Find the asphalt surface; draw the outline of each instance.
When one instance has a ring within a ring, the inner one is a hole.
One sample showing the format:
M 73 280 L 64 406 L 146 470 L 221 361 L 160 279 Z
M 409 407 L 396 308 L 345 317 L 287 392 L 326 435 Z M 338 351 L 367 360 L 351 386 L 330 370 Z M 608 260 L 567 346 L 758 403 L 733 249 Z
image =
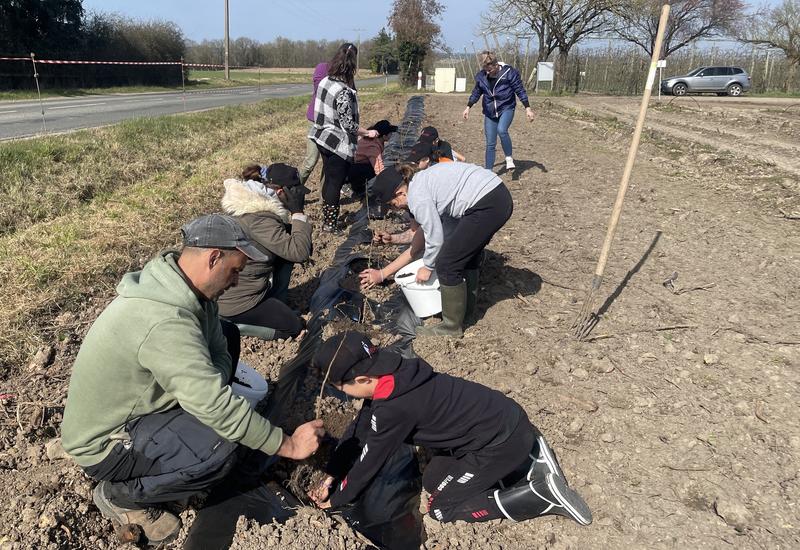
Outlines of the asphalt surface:
M 47 99 L 43 101 L 46 133 L 60 133 L 81 129 L 108 125 L 139 117 L 150 117 L 204 110 L 231 105 L 251 103 L 265 99 L 310 95 L 312 90 L 311 84 L 272 84 L 259 87 L 244 87 L 187 92 L 185 96 L 182 92 L 100 95 L 85 96 L 78 98 L 65 98 Z M 37 100 L 0 101 L 0 140 L 24 138 L 43 134 L 42 107 Z M 386 80 L 382 77 L 358 80 L 358 88 L 383 85 Z

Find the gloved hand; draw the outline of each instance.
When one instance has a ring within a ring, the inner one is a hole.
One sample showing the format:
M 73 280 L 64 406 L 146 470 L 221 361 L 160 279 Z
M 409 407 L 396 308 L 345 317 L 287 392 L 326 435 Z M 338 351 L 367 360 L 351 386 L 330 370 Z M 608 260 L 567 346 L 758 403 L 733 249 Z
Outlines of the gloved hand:
M 297 185 L 288 188 L 284 187 L 283 190 L 285 206 L 292 214 L 297 213 L 301 213 L 304 211 L 305 199 L 305 192 L 301 186 Z

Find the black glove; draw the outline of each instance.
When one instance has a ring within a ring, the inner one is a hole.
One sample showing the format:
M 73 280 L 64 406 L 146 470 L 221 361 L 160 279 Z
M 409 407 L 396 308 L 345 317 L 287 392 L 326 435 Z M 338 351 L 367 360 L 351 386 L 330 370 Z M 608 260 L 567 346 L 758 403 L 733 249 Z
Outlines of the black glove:
M 305 199 L 305 192 L 301 186 L 297 185 L 290 187 L 284 187 L 283 189 L 285 206 L 292 214 L 297 213 L 301 213 L 304 211 Z

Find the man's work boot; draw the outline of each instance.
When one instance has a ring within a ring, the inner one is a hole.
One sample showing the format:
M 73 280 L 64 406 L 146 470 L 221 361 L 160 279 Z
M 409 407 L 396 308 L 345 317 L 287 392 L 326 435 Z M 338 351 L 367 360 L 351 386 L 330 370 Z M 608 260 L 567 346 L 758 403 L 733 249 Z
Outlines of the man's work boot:
M 464 277 L 466 284 L 466 299 L 465 322 L 474 322 L 478 297 L 479 283 L 479 272 L 478 268 L 473 270 L 465 270 Z
M 179 517 L 167 511 L 154 508 L 131 509 L 118 506 L 112 503 L 108 496 L 110 482 L 102 481 L 93 490 L 93 501 L 104 517 L 119 525 L 135 524 L 140 526 L 149 544 L 153 546 L 170 542 L 179 534 L 182 525 Z
M 448 336 L 460 338 L 463 336 L 463 325 L 466 307 L 467 298 L 466 291 L 466 283 L 463 281 L 455 286 L 440 285 L 440 289 L 442 302 L 442 322 L 428 327 L 421 326 L 416 328 L 416 332 L 417 336 Z
M 495 502 L 504 516 L 513 521 L 521 521 L 547 515 L 559 515 L 570 518 L 582 525 L 589 525 L 592 521 L 592 514 L 587 504 L 578 493 L 568 487 L 564 478 L 553 473 L 549 473 L 543 478 L 506 489 L 499 489 L 494 491 Z

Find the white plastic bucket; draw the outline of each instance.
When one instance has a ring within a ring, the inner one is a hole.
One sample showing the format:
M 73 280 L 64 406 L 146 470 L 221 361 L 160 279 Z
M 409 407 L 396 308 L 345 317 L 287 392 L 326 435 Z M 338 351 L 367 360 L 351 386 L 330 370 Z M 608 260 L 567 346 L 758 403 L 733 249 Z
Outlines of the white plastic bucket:
M 429 317 L 441 312 L 442 308 L 438 279 L 434 270 L 430 278 L 427 282 L 420 284 L 416 282 L 416 273 L 424 264 L 422 258 L 407 265 L 395 274 L 395 281 L 400 287 L 405 297 L 416 315 L 421 318 Z
M 234 379 L 231 385 L 232 390 L 234 394 L 244 397 L 253 409 L 267 394 L 268 390 L 268 383 L 260 373 L 244 363 L 240 361 L 237 366 Z

